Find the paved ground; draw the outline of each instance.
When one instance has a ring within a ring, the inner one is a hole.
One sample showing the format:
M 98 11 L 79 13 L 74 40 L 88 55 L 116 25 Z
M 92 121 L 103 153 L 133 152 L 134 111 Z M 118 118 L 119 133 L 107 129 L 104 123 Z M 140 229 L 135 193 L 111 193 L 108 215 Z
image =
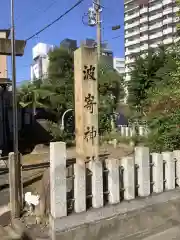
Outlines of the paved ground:
M 175 226 L 177 227 L 174 227 L 162 232 L 151 236 L 143 239 L 144 240 L 179 240 L 180 238 L 180 226 Z

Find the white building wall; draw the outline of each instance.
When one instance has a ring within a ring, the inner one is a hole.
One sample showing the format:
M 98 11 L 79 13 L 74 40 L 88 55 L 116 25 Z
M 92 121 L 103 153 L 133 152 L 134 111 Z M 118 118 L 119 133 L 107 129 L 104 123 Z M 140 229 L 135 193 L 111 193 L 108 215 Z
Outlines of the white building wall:
M 125 69 L 124 58 L 122 58 L 114 57 L 113 60 L 113 66 L 116 71 L 121 74 L 124 74 Z
M 46 78 L 48 73 L 49 59 L 48 55 L 49 51 L 50 51 L 55 47 L 52 45 L 42 43 L 38 43 L 32 50 L 33 59 L 33 63 L 31 66 L 31 81 L 34 81 L 32 80 L 40 78 L 44 79 Z

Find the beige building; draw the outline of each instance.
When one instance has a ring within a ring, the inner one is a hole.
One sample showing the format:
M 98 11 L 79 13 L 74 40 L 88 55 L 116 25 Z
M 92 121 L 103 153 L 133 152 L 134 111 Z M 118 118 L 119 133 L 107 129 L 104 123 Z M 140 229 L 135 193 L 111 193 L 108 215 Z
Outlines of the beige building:
M 6 75 L 8 75 L 7 66 L 7 56 L 3 55 L 0 55 L 0 79 L 9 77 Z M 10 30 L 8 30 L 0 29 L 0 38 L 8 38 L 10 34 Z

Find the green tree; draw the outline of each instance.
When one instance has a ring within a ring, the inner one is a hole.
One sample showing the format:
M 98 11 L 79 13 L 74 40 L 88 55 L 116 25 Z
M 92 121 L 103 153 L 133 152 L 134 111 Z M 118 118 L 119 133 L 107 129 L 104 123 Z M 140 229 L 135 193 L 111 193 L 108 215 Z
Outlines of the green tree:
M 40 80 L 36 80 L 33 82 L 28 82 L 22 85 L 18 90 L 18 101 L 21 107 L 28 107 L 33 109 L 33 113 L 35 116 L 36 112 L 36 108 L 39 107 L 44 108 L 46 107 L 44 103 L 43 102 L 46 98 L 54 94 L 48 90 L 43 88 L 42 85 L 42 81 Z
M 70 108 L 74 108 L 74 71 L 73 54 L 72 54 L 65 49 L 61 48 L 55 48 L 49 55 L 49 60 L 48 79 L 44 80 L 43 87 L 48 90 L 54 93 L 47 101 L 46 103 L 48 106 L 49 111 L 53 112 L 56 116 L 57 122 L 60 121 L 62 115 L 66 110 Z
M 154 84 L 154 86 L 149 90 L 148 95 L 148 103 L 146 107 L 146 117 L 149 126 L 150 132 L 148 140 L 148 144 L 152 150 L 156 151 L 160 151 L 171 150 L 180 148 L 180 86 L 180 44 L 175 44 L 177 45 L 171 47 L 166 51 L 167 57 L 163 67 L 158 70 L 157 75 L 158 78 L 159 74 L 164 81 L 160 83 Z
M 70 119 L 72 112 L 69 113 L 68 119 L 64 119 L 68 126 L 65 126 L 66 133 L 61 134 L 59 129 L 61 122 L 61 118 L 64 112 L 68 109 L 74 109 L 74 63 L 73 54 L 65 49 L 61 48 L 55 48 L 49 55 L 49 61 L 48 78 L 42 81 L 36 81 L 20 88 L 19 93 L 20 104 L 25 107 L 30 106 L 34 107 L 34 110 L 37 106 L 43 108 L 55 116 L 54 122 L 49 122 L 49 130 L 52 134 L 55 139 L 59 139 L 57 136 L 60 136 L 60 139 L 68 138 L 69 138 L 69 131 L 72 135 L 72 129 L 73 122 L 72 118 Z M 99 127 L 102 133 L 106 132 L 111 130 L 111 122 L 113 114 L 116 109 L 123 91 L 122 82 L 122 77 L 115 71 L 106 66 L 101 65 L 98 72 L 99 78 L 98 86 L 99 90 Z
M 139 113 L 140 116 L 143 116 L 143 109 L 146 102 L 148 89 L 149 90 L 154 84 L 155 83 L 160 82 L 164 79 L 161 78 L 163 77 L 157 76 L 156 72 L 163 66 L 166 59 L 165 48 L 164 46 L 160 46 L 159 48 L 155 50 L 151 49 L 145 54 L 141 56 L 136 57 L 136 60 L 133 66 L 131 73 L 130 72 L 131 79 L 128 83 L 128 90 L 129 94 L 128 103 L 132 109 Z
M 99 121 L 100 133 L 102 134 L 105 132 L 110 131 L 112 130 L 112 126 L 111 124 L 113 119 L 114 113 L 116 110 L 119 103 L 119 100 L 123 98 L 124 94 L 123 83 L 123 77 L 118 74 L 115 70 L 105 66 L 106 65 L 100 65 L 98 74 L 99 94 Z

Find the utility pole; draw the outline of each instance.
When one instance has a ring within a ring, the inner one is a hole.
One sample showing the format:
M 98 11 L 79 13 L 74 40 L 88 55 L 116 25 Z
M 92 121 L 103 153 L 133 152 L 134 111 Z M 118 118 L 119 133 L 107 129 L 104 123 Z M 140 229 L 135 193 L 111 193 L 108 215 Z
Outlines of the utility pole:
M 18 128 L 17 109 L 17 102 L 16 83 L 16 62 L 15 43 L 15 33 L 14 14 L 14 0 L 11 0 L 11 50 L 12 70 L 12 87 L 13 107 L 13 141 L 14 161 L 14 165 L 15 183 L 15 187 L 14 191 L 15 197 L 15 201 L 19 201 L 17 202 L 19 203 L 16 202 L 16 208 L 15 213 L 13 217 L 20 217 L 21 206 L 22 202 L 21 179 L 21 164 L 18 149 Z
M 97 33 L 97 51 L 98 61 L 100 60 L 101 52 L 101 9 L 100 0 L 96 0 L 95 4 L 96 12 L 96 17 Z

